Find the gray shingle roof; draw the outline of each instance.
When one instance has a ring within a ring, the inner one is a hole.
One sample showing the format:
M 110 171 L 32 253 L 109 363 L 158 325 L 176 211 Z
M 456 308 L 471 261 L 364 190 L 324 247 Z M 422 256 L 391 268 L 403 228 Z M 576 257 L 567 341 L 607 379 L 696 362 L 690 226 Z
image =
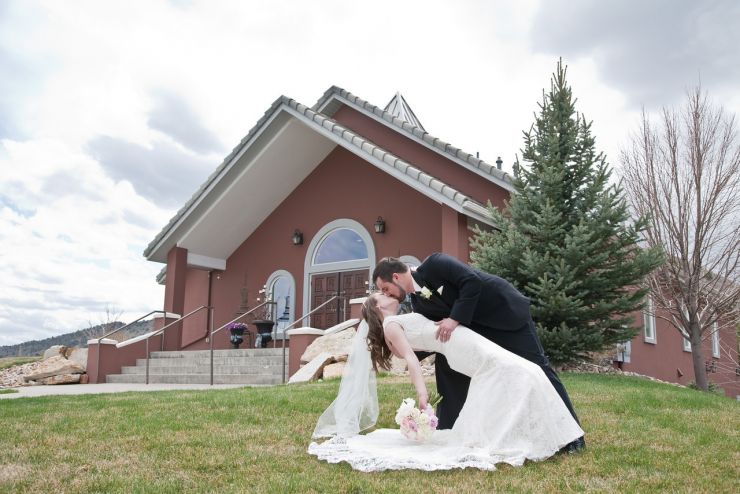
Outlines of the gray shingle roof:
M 373 114 L 407 135 L 417 138 L 436 150 L 460 161 L 464 164 L 479 171 L 484 176 L 495 182 L 510 191 L 514 190 L 510 176 L 496 167 L 428 133 L 422 128 L 415 126 L 411 123 L 396 116 L 392 113 L 376 106 L 337 86 L 331 86 L 311 109 L 315 111 L 320 111 L 330 117 L 338 110 L 340 105 L 332 104 L 330 100 L 337 97 L 355 107 Z
M 348 148 L 364 156 L 369 161 L 387 167 L 387 171 L 399 174 L 415 188 L 426 195 L 448 203 L 457 209 L 488 223 L 486 207 L 436 178 L 426 173 L 370 141 L 356 134 L 331 118 L 283 95 L 276 100 L 248 133 L 160 232 L 149 244 L 144 252 L 144 257 L 149 257 L 160 242 L 175 228 L 177 224 L 222 175 L 235 157 L 247 146 L 249 146 L 261 129 L 274 114 L 284 108 L 314 127 L 317 131 L 330 133 Z

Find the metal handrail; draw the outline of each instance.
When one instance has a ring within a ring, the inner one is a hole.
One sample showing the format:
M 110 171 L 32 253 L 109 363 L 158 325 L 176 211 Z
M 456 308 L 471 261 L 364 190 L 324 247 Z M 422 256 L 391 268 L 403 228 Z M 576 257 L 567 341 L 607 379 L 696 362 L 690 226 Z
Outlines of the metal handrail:
M 340 298 L 346 298 L 343 291 L 341 295 L 335 295 L 300 318 L 289 325 L 282 329 L 283 333 L 282 346 L 282 383 L 285 384 L 286 380 L 286 374 L 285 370 L 286 360 L 286 349 L 285 345 L 286 337 L 287 336 L 286 332 L 301 321 L 312 315 L 312 314 L 334 300 Z
M 101 340 L 134 324 L 151 315 L 156 313 L 160 313 L 164 315 L 166 320 L 168 314 L 180 318 L 180 314 L 169 313 L 163 310 L 154 310 L 125 325 L 110 332 L 98 338 L 98 344 L 100 344 Z
M 97 344 L 100 345 L 101 341 L 107 337 L 124 329 L 136 323 L 153 314 L 160 313 L 164 315 L 165 321 L 168 315 L 175 316 L 178 318 L 182 317 L 178 314 L 170 313 L 164 310 L 153 310 L 146 314 L 133 321 L 102 336 L 97 339 Z M 96 368 L 99 376 L 100 362 L 100 349 L 98 349 L 97 356 L 97 366 Z
M 145 338 L 146 344 L 146 379 L 145 383 L 149 385 L 149 359 L 150 361 L 149 342 L 150 338 L 157 335 L 162 334 L 161 348 L 163 348 L 164 342 L 164 331 L 175 324 L 180 323 L 187 318 L 195 314 L 204 309 L 207 309 L 210 315 L 210 327 L 212 327 L 213 321 L 213 307 L 209 306 L 200 306 L 189 313 L 155 331 L 151 333 Z
M 235 318 L 221 326 L 215 330 L 212 329 L 213 325 L 211 324 L 211 331 L 209 335 L 210 343 L 210 384 L 213 385 L 214 383 L 214 357 L 213 353 L 214 349 L 213 347 L 214 341 L 213 335 L 214 335 L 225 328 L 231 324 L 261 308 L 269 304 L 275 304 L 277 303 L 270 300 L 267 300 Z

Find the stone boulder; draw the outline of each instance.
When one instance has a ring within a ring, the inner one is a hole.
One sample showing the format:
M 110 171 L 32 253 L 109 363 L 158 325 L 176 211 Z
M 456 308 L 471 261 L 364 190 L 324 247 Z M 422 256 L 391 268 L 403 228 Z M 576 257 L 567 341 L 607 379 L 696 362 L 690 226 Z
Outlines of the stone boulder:
M 44 378 L 54 376 L 66 374 L 81 374 L 85 372 L 85 370 L 81 365 L 62 356 L 59 355 L 53 356 L 41 362 L 39 366 L 31 373 L 24 375 L 24 379 L 26 382 L 31 381 L 37 381 Z
M 391 359 L 391 367 L 388 371 L 394 375 L 408 375 L 408 365 L 405 359 L 401 359 L 394 356 Z M 420 361 L 421 370 L 423 376 L 431 376 L 435 375 L 435 353 Z
M 305 363 L 309 362 L 322 353 L 328 353 L 337 361 L 345 361 L 351 348 L 352 341 L 356 332 L 354 328 L 350 328 L 328 335 L 322 336 L 313 341 L 306 349 L 301 358 L 301 363 Z
M 333 362 L 333 356 L 329 353 L 325 352 L 313 358 L 310 362 L 303 366 L 292 376 L 290 378 L 288 382 L 289 384 L 312 381 L 318 379 L 322 374 L 323 369 L 326 364 Z
M 391 366 L 389 370 L 390 373 L 396 375 L 402 375 L 406 373 L 408 367 L 406 360 L 392 355 L 391 360 Z
M 69 353 L 68 360 L 75 362 L 82 366 L 83 370 L 86 371 L 87 362 L 88 358 L 88 348 L 73 348 Z
M 40 379 L 37 382 L 41 384 L 48 385 L 69 384 L 73 384 L 80 383 L 81 378 L 82 374 L 62 374 L 60 375 L 56 375 Z
M 323 371 L 323 379 L 329 379 L 338 377 L 342 377 L 346 364 L 346 362 L 338 362 L 330 364 L 324 366 Z
M 68 347 L 61 345 L 54 345 L 45 351 L 43 355 L 43 360 L 45 360 L 55 356 L 59 356 L 66 357 L 67 355 Z

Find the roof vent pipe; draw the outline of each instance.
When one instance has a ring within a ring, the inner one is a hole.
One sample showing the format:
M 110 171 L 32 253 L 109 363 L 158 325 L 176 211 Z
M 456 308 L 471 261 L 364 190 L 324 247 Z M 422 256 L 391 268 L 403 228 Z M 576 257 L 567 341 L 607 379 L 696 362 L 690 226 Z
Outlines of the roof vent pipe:
M 497 169 L 501 170 L 502 168 L 502 164 L 503 162 L 500 156 L 498 156 L 496 161 Z

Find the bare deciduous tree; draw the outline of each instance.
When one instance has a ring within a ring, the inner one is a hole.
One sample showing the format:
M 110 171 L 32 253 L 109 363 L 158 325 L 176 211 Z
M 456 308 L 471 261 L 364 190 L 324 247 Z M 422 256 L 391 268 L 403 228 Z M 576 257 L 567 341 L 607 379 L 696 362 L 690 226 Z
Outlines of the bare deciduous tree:
M 90 321 L 88 321 L 88 327 L 83 329 L 86 339 L 93 339 L 98 338 L 112 331 L 123 324 L 120 323 L 120 318 L 123 312 L 115 307 L 111 307 L 110 305 L 106 305 L 104 312 L 99 318 L 99 322 L 96 326 Z
M 664 108 L 657 125 L 653 124 L 644 111 L 639 132 L 633 136 L 630 145 L 621 152 L 625 189 L 636 215 L 651 217 L 645 240 L 649 246 L 660 246 L 666 251 L 666 263 L 647 278 L 653 299 L 655 316 L 666 320 L 691 343 L 693 364 L 698 389 L 708 390 L 708 383 L 701 341 L 723 327 L 734 327 L 739 321 L 740 287 L 738 268 L 740 260 L 740 142 L 734 115 L 726 114 L 722 107 L 713 105 L 698 86 L 688 92 L 685 106 L 678 110 Z M 727 355 L 736 358 L 734 351 L 726 346 L 722 349 Z

